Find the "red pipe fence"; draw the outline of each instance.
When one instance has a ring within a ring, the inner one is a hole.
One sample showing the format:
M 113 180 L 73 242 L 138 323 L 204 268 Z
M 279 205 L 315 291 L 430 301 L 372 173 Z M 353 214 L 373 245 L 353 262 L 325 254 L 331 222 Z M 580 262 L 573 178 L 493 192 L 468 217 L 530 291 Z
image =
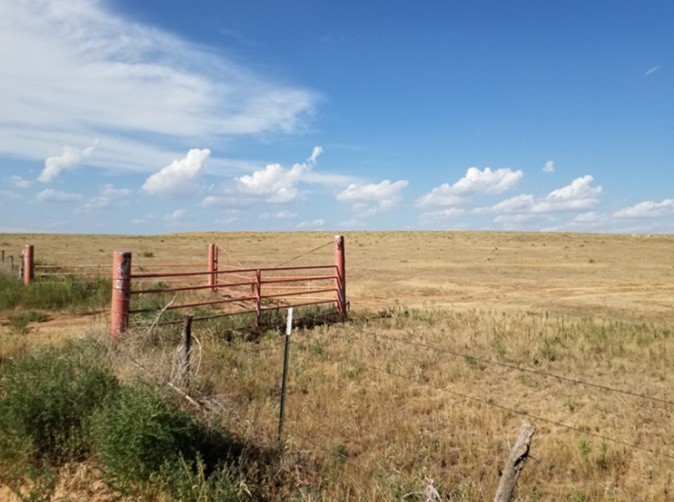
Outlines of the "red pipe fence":
M 194 316 L 193 321 L 249 313 L 255 313 L 256 326 L 260 326 L 262 313 L 286 308 L 325 304 L 334 305 L 341 316 L 345 316 L 347 312 L 346 287 L 346 269 L 344 237 L 337 235 L 334 240 L 334 263 L 327 265 L 245 268 L 229 267 L 223 271 L 218 268 L 218 247 L 214 244 L 209 244 L 207 271 L 155 272 L 131 272 L 132 255 L 127 251 L 115 251 L 113 256 L 111 322 L 110 330 L 113 338 L 120 339 L 129 326 L 130 315 L 135 314 L 201 307 L 222 307 L 213 314 Z M 131 308 L 131 296 L 163 294 L 204 290 L 210 294 L 210 299 L 175 304 L 171 302 L 161 308 Z M 206 284 L 171 285 L 162 283 L 148 287 L 143 286 L 149 279 L 180 280 L 206 278 Z M 223 310 L 238 306 L 238 310 Z

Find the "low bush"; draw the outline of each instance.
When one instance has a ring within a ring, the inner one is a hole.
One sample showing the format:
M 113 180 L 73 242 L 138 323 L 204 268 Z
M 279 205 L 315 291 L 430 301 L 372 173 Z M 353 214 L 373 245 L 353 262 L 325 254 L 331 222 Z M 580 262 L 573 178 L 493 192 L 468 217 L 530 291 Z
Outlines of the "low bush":
M 118 382 L 110 370 L 91 357 L 91 350 L 81 345 L 72 344 L 60 350 L 50 348 L 21 359 L 4 361 L 0 369 L 0 480 L 12 487 L 21 482 L 28 472 L 32 478 L 46 479 L 54 476 L 50 469 L 68 462 L 80 460 L 89 455 L 90 447 L 87 421 L 95 409 L 118 390 Z

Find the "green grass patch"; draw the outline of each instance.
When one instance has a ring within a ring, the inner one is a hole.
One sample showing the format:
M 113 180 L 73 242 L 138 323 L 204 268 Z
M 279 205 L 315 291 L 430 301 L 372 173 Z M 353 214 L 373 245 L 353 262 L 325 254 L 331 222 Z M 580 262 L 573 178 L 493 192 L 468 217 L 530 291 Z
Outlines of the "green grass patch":
M 15 277 L 5 274 L 0 274 L 0 311 L 18 308 L 31 309 L 71 309 L 76 312 L 84 312 L 101 308 L 108 305 L 111 297 L 111 279 L 102 277 L 83 278 L 76 276 L 66 276 L 60 279 L 50 280 L 37 280 L 26 286 Z

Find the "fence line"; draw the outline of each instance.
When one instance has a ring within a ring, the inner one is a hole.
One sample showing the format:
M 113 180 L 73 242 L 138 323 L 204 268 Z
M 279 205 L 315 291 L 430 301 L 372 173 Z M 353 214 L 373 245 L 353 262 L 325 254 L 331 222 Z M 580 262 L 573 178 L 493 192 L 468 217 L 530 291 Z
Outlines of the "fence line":
M 623 440 L 617 439 L 583 429 L 554 420 L 539 416 L 530 413 L 493 402 L 491 399 L 487 399 L 436 386 L 431 384 L 417 381 L 411 378 L 389 370 L 375 366 L 364 364 L 364 366 L 376 371 L 397 377 L 418 385 L 438 390 L 442 392 L 462 398 L 466 400 L 470 400 L 517 415 L 526 417 L 553 425 L 581 434 L 597 438 L 633 449 L 650 453 L 656 456 L 662 457 L 670 459 L 674 459 L 674 453 L 657 451 L 653 449 L 640 446 Z
M 422 347 L 430 349 L 440 353 L 447 354 L 455 357 L 472 359 L 479 362 L 503 367 L 514 370 L 549 378 L 554 378 L 560 381 L 581 385 L 611 392 L 639 398 L 671 406 L 674 406 L 674 401 L 643 394 L 628 390 L 620 389 L 604 385 L 563 376 L 510 363 L 484 358 L 467 353 L 455 351 L 446 348 L 442 348 L 425 343 L 406 340 L 384 334 L 365 331 L 361 332 L 407 345 Z

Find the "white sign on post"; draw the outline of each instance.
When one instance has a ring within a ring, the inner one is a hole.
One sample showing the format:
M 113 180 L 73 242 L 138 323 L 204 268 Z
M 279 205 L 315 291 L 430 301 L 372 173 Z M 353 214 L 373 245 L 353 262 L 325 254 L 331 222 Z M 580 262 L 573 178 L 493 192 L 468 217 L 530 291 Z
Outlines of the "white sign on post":
M 286 335 L 290 336 L 292 329 L 293 309 L 291 306 L 288 310 L 287 318 Z

